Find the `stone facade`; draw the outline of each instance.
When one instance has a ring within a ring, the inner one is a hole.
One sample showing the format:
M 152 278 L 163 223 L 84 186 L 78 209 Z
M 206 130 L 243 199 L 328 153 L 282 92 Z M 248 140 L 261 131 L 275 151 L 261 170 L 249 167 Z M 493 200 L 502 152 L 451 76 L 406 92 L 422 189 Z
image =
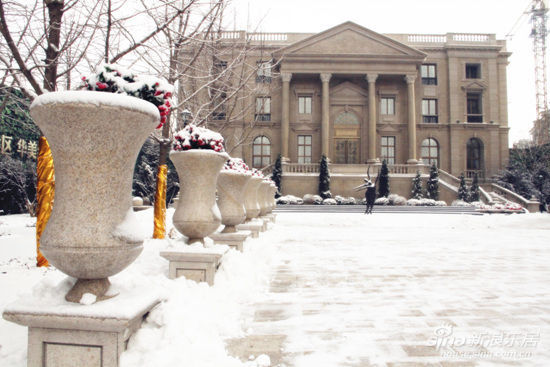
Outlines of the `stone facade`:
M 475 171 L 483 177 L 490 177 L 507 164 L 508 156 L 508 130 L 506 68 L 510 54 L 506 50 L 505 41 L 497 40 L 494 34 L 464 34 L 450 33 L 442 35 L 380 34 L 351 22 L 347 22 L 317 34 L 255 33 L 229 32 L 220 36 L 234 41 L 248 39 L 254 47 L 248 56 L 248 64 L 265 63 L 254 81 L 257 93 L 249 97 L 250 105 L 259 104 L 243 114 L 243 121 L 232 121 L 223 133 L 231 146 L 231 136 L 247 131 L 244 144 L 229 148 L 231 155 L 243 158 L 250 166 L 263 167 L 274 162 L 279 153 L 300 173 L 315 172 L 308 165 L 318 165 L 321 155 L 325 154 L 333 164 L 361 164 L 360 172 L 364 175 L 365 163 L 378 163 L 385 159 L 396 166 L 436 162 L 440 169 L 456 176 L 463 172 L 471 177 Z

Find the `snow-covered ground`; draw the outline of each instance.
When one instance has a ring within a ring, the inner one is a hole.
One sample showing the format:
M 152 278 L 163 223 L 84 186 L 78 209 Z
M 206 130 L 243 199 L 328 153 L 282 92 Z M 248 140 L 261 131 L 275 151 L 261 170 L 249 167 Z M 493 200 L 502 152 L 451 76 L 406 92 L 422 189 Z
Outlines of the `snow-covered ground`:
M 511 215 L 487 215 L 375 214 L 280 213 L 274 226 L 258 238 L 248 240 L 243 254 L 231 250 L 218 273 L 213 288 L 182 279 L 167 280 L 167 261 L 158 256 L 158 251 L 171 245 L 168 241 L 147 240 L 143 254 L 129 268 L 111 279 L 121 292 L 144 284 L 157 289 L 168 299 L 153 311 L 140 331 L 131 339 L 128 349 L 122 356 L 122 366 L 266 366 L 270 355 L 273 366 L 454 366 L 550 366 L 550 247 L 548 243 L 550 216 L 541 214 Z M 51 289 L 66 278 L 56 270 L 34 268 L 34 219 L 23 215 L 0 217 L 0 309 L 25 293 Z M 0 325 L 0 365 L 8 367 L 26 366 L 26 328 L 1 320 Z M 152 212 L 138 212 L 144 226 L 152 226 Z

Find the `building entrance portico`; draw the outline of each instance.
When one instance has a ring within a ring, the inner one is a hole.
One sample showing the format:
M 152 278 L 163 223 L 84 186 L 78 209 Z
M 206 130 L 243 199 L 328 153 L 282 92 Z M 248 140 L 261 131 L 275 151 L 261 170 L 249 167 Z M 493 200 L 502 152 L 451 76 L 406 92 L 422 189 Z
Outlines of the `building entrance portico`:
M 359 158 L 359 139 L 343 139 L 334 139 L 334 152 L 332 161 L 337 164 L 356 164 L 360 163 Z

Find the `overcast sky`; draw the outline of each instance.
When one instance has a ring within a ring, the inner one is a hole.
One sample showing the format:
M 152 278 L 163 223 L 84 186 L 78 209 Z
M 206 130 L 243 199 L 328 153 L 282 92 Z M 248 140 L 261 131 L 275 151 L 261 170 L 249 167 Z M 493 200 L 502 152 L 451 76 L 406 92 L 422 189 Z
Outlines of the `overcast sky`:
M 314 33 L 322 31 L 349 20 L 379 33 L 420 33 L 443 34 L 448 32 L 495 33 L 498 39 L 504 39 L 532 0 L 292 0 L 233 0 L 234 11 L 226 15 L 228 23 L 235 24 L 235 29 L 244 30 L 270 32 L 301 32 Z M 513 53 L 509 60 L 508 73 L 508 97 L 510 136 L 510 146 L 519 139 L 530 138 L 529 131 L 535 118 L 534 63 L 529 17 L 525 15 L 519 27 L 515 28 L 514 37 L 508 40 L 507 49 Z

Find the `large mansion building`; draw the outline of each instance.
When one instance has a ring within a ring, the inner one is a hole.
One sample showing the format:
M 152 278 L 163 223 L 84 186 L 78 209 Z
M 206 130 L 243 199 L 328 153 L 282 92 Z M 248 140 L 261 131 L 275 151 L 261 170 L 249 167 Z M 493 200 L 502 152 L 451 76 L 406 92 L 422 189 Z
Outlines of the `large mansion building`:
M 351 22 L 347 22 L 317 34 L 227 32 L 227 38 L 252 40 L 256 47 L 250 55 L 259 66 L 255 80 L 258 92 L 249 98 L 254 108 L 222 134 L 229 137 L 244 126 L 251 126 L 245 142 L 232 149 L 232 155 L 241 157 L 251 166 L 261 168 L 271 165 L 280 153 L 291 169 L 286 172 L 305 173 L 316 171 L 307 167 L 317 166 L 322 155 L 328 157 L 335 172 L 365 173 L 367 163 L 375 165 L 383 160 L 395 167 L 430 165 L 434 163 L 442 170 L 456 176 L 464 173 L 470 177 L 476 172 L 482 177 L 490 177 L 508 163 L 508 133 L 506 69 L 510 55 L 503 40 L 497 40 L 494 34 L 473 34 L 451 33 L 439 35 L 404 34 L 380 34 Z M 306 188 L 296 190 L 299 195 Z

